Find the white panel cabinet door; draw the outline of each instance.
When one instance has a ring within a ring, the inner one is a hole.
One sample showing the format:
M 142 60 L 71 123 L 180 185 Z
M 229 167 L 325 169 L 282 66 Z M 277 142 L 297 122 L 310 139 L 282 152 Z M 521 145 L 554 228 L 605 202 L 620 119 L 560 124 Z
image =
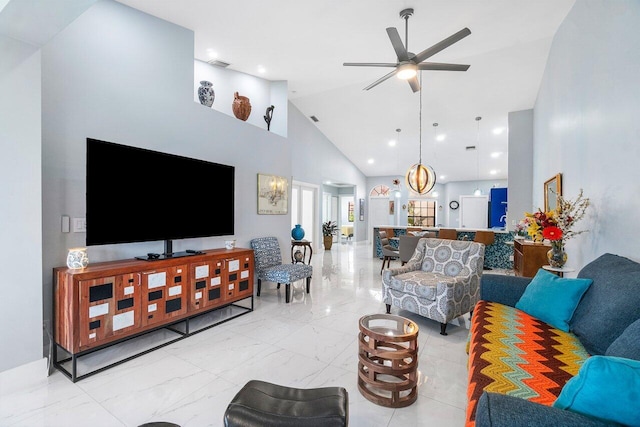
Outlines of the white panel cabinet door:
M 480 229 L 484 229 L 488 228 L 488 196 L 475 196 L 472 195 L 468 196 L 460 196 L 460 228 Z
M 373 231 L 373 227 L 384 226 L 389 225 L 389 213 L 388 215 L 389 207 L 389 198 L 379 198 L 371 197 L 369 200 L 369 221 L 368 240 L 372 242 L 374 241 Z

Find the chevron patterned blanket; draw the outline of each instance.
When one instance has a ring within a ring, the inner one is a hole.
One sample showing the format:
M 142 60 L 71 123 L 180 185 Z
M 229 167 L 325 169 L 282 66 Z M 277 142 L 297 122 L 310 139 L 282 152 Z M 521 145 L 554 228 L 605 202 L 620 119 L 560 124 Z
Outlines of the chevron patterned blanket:
M 470 334 L 469 349 L 469 376 L 467 396 L 468 400 L 466 427 L 473 427 L 475 423 L 475 415 L 477 402 L 484 390 L 515 396 L 546 405 L 553 404 L 565 383 L 578 372 L 579 368 L 589 355 L 579 341 L 573 334 L 561 331 L 515 308 L 493 302 L 479 301 L 473 312 Z

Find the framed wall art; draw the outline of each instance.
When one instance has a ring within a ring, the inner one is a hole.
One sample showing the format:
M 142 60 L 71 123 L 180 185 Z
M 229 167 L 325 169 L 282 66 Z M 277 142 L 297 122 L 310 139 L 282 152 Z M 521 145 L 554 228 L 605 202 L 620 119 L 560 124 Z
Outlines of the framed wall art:
M 288 179 L 285 177 L 274 175 L 262 174 L 258 173 L 258 214 L 273 215 L 280 215 L 288 213 Z
M 364 199 L 362 198 L 360 199 L 359 200 L 359 219 L 360 221 L 364 221 Z
M 562 196 L 562 174 L 558 173 L 553 177 L 544 182 L 544 211 L 546 212 L 557 209 L 558 204 L 558 196 Z

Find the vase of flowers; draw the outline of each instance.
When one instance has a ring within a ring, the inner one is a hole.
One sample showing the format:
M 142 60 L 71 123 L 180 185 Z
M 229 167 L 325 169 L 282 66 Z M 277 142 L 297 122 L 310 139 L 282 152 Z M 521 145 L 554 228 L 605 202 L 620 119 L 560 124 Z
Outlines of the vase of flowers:
M 552 267 L 562 268 L 565 264 L 568 258 L 566 253 L 564 250 L 564 243 L 562 238 L 563 234 L 562 230 L 556 226 L 551 226 L 544 228 L 542 233 L 544 238 L 549 240 L 551 244 L 551 249 L 547 253 L 547 259 Z
M 551 266 L 559 268 L 563 267 L 567 260 L 567 255 L 564 249 L 564 245 L 567 240 L 586 231 L 582 230 L 577 231 L 573 229 L 575 225 L 584 215 L 590 203 L 589 199 L 583 197 L 582 188 L 578 196 L 575 200 L 566 199 L 558 195 L 558 205 L 556 209 L 548 212 L 539 211 L 532 213 L 525 213 L 525 220 L 528 225 L 527 234 L 536 242 L 541 242 L 546 238 L 551 244 L 551 249 L 547 252 L 547 257 Z

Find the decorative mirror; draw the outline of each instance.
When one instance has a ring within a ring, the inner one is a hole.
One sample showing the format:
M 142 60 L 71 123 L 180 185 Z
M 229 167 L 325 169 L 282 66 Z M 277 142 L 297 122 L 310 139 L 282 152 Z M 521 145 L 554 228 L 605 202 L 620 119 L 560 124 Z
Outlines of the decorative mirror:
M 555 210 L 558 205 L 558 196 L 562 196 L 562 185 L 561 180 L 563 174 L 559 173 L 553 177 L 544 182 L 544 211 L 547 212 L 551 210 Z

